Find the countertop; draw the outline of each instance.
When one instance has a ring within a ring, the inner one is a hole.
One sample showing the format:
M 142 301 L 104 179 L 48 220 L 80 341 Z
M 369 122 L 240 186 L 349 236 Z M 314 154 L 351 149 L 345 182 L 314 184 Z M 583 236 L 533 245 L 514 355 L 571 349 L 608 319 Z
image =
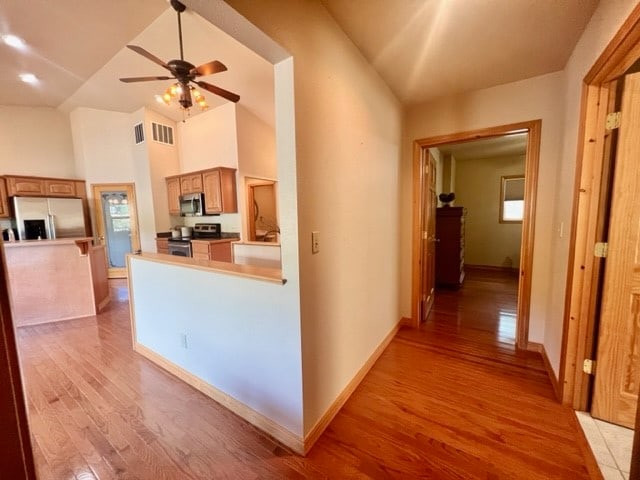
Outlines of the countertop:
M 286 280 L 282 278 L 282 273 L 281 269 L 254 266 L 215 261 L 195 259 L 191 257 L 186 257 L 171 255 L 152 253 L 142 253 L 137 255 L 129 254 L 128 257 L 142 259 L 171 265 L 208 271 L 212 272 L 245 277 L 282 284 L 286 283 Z
M 75 238 L 65 238 L 49 240 L 50 239 L 38 240 L 17 240 L 12 242 L 4 241 L 4 248 L 28 247 L 49 246 L 76 244 L 82 244 L 93 243 L 93 237 L 77 237 Z

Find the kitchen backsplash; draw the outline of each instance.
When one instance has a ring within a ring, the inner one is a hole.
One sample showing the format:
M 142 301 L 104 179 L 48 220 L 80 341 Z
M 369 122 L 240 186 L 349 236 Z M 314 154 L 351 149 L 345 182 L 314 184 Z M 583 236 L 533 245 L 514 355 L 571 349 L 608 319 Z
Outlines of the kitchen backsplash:
M 170 218 L 172 227 L 177 226 L 189 226 L 193 227 L 196 223 L 220 223 L 221 225 L 222 232 L 241 232 L 241 218 L 240 214 L 233 214 L 223 214 L 216 216 L 189 217 L 171 216 Z

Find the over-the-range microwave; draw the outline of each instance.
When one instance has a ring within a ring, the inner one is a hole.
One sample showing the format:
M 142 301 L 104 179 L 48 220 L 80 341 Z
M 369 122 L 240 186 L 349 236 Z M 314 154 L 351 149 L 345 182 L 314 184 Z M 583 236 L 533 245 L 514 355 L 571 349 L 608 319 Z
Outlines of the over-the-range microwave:
M 205 210 L 204 195 L 203 193 L 193 193 L 180 196 L 180 216 L 202 216 L 206 214 Z

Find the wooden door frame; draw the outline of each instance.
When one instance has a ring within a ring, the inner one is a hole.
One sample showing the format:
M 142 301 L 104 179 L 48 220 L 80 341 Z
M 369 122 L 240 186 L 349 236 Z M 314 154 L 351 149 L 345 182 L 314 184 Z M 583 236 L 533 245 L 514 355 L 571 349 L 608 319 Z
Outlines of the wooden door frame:
M 581 367 L 584 359 L 590 357 L 595 341 L 595 321 L 599 279 L 601 274 L 600 261 L 593 256 L 593 245 L 600 240 L 604 213 L 603 204 L 611 193 L 603 179 L 610 168 L 605 148 L 607 137 L 604 126 L 606 117 L 615 94 L 613 81 L 624 74 L 640 56 L 640 5 L 637 5 L 583 79 L 575 180 L 571 235 L 568 258 L 568 271 L 566 287 L 562 347 L 559 378 L 562 402 L 578 410 L 586 410 L 589 402 L 589 376 L 583 373 Z
M 141 247 L 140 236 L 138 226 L 137 206 L 134 183 L 101 183 L 99 184 L 91 184 L 94 203 L 94 217 L 96 225 L 96 237 L 104 236 L 105 226 L 103 220 L 101 197 L 101 193 L 105 191 L 126 191 L 130 207 L 131 248 L 133 252 L 140 251 Z M 126 266 L 122 268 L 108 268 L 109 274 L 109 278 L 126 278 L 127 274 Z M 108 262 L 108 248 L 106 248 Z
M 534 350 L 538 351 L 539 346 L 528 341 L 529 317 L 534 238 L 539 157 L 542 120 L 534 120 L 499 126 L 431 137 L 414 141 L 413 156 L 413 195 L 412 252 L 412 317 L 409 323 L 416 328 L 420 325 L 419 306 L 421 287 L 420 245 L 423 227 L 422 222 L 423 175 L 421 158 L 423 150 L 444 144 L 468 142 L 516 133 L 528 133 L 525 167 L 525 209 L 522 230 L 520 269 L 516 330 L 516 347 L 520 349 Z

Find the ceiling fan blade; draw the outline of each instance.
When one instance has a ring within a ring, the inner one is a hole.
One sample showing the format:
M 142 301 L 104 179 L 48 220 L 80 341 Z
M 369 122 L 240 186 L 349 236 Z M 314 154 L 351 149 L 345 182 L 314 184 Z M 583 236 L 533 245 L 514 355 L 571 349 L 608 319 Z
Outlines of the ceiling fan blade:
M 152 81 L 163 80 L 168 80 L 173 79 L 173 77 L 167 76 L 150 76 L 146 77 L 134 77 L 120 78 L 120 81 L 127 83 L 138 82 Z
M 128 48 L 150 60 L 155 63 L 169 70 L 171 68 L 163 61 L 146 50 L 141 47 L 134 45 L 127 45 Z
M 204 76 L 225 71 L 228 70 L 226 66 L 220 62 L 216 60 L 203 64 L 195 68 L 190 71 L 190 75 L 199 76 Z
M 194 81 L 197 85 L 206 90 L 210 92 L 220 96 L 235 103 L 239 101 L 240 97 L 238 95 L 203 81 Z

